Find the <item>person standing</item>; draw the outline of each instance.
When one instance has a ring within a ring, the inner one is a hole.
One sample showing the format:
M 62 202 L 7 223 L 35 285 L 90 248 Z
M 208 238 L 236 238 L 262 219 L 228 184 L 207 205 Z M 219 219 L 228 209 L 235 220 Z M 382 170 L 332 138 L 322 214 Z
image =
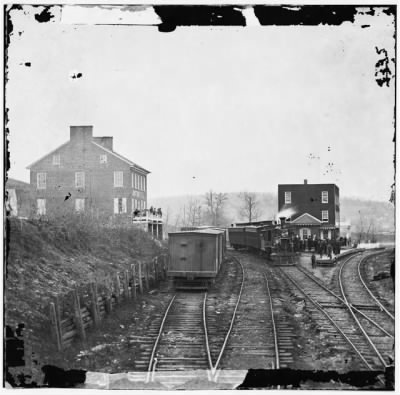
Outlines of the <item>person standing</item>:
M 311 258 L 312 265 L 312 269 L 315 269 L 316 267 L 316 257 L 314 252 L 313 251 Z
M 332 245 L 329 243 L 327 247 L 327 252 L 330 260 L 331 258 L 332 260 Z

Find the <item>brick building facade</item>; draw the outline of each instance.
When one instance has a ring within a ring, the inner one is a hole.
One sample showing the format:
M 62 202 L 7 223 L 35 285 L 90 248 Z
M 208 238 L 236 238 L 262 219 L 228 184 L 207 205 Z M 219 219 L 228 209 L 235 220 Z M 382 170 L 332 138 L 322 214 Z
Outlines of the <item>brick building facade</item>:
M 334 184 L 308 184 L 306 179 L 303 184 L 282 184 L 278 185 L 278 217 L 283 219 L 288 229 L 289 227 L 293 235 L 303 239 L 310 237 L 314 239 L 335 239 L 339 237 L 340 221 L 340 213 L 339 188 Z
M 142 210 L 147 208 L 147 176 L 150 172 L 113 151 L 113 137 L 93 137 L 93 126 L 70 126 L 70 140 L 29 166 L 30 172 L 30 183 L 32 187 L 38 215 L 52 215 L 73 212 L 86 212 L 96 215 L 106 215 L 131 216 L 133 211 L 137 208 Z

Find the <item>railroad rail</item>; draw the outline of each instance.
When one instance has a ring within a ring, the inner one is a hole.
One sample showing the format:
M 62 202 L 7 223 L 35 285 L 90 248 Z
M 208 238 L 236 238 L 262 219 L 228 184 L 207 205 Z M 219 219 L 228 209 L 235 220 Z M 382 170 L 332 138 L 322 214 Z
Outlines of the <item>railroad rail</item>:
M 295 347 L 294 341 L 295 337 L 294 330 L 288 317 L 284 314 L 275 317 L 274 310 L 274 296 L 278 294 L 280 288 L 272 277 L 273 272 L 264 266 L 256 265 L 250 260 L 259 258 L 244 255 L 239 252 L 235 252 L 233 258 L 241 261 L 243 267 L 245 280 L 240 304 L 237 311 L 237 319 L 229 341 L 226 348 L 225 357 L 221 362 L 221 369 L 273 368 L 277 369 L 290 366 L 294 362 L 292 352 Z M 260 284 L 260 279 L 265 280 Z
M 366 333 L 353 325 L 354 319 L 354 310 L 345 299 L 341 298 L 319 282 L 314 280 L 311 275 L 295 266 L 284 268 L 280 267 L 280 271 L 290 280 L 295 287 L 311 304 L 311 311 L 318 323 L 322 331 L 325 331 L 337 348 L 348 348 L 351 354 L 370 370 L 379 370 L 386 366 L 376 351 Z
M 388 361 L 384 358 L 389 356 L 392 351 L 394 336 L 394 317 L 384 307 L 370 291 L 361 277 L 360 266 L 370 254 L 365 255 L 367 256 L 358 255 L 344 261 L 340 266 L 338 277 L 338 282 L 342 297 L 347 305 L 356 305 L 363 310 L 363 314 L 357 314 L 350 308 L 349 310 L 358 326 L 374 350 L 379 359 L 385 368 L 388 367 Z M 378 323 L 384 329 L 384 333 L 378 330 L 377 325 L 371 325 L 372 322 Z
M 373 300 L 380 308 L 384 313 L 386 313 L 389 318 L 394 321 L 395 317 L 394 316 L 381 302 L 371 289 L 368 284 L 367 285 L 368 280 L 363 278 L 364 276 L 366 277 L 365 273 L 365 269 L 366 261 L 371 258 L 374 257 L 374 258 L 388 253 L 388 251 L 383 251 L 385 252 L 379 251 L 381 252 L 370 254 L 369 254 L 359 261 L 357 269 L 358 273 L 358 276 L 365 289 Z
M 238 282 L 236 298 L 233 294 L 228 308 L 229 321 L 227 326 L 219 326 L 216 331 L 210 332 L 209 317 L 210 312 L 207 312 L 207 292 L 179 292 L 173 296 L 164 313 L 152 349 L 148 364 L 146 382 L 152 381 L 156 371 L 163 371 L 208 370 L 208 379 L 216 381 L 216 373 L 225 351 L 234 323 L 243 288 L 244 278 L 243 268 L 239 260 L 237 266 L 242 273 Z M 209 344 L 214 345 L 214 337 L 224 340 L 217 352 L 213 346 L 213 354 Z M 216 330 L 211 324 L 211 329 Z

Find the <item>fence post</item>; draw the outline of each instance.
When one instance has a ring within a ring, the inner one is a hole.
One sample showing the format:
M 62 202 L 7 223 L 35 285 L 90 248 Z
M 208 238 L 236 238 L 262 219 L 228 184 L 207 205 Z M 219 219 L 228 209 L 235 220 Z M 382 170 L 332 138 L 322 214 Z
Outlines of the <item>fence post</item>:
M 154 273 L 155 283 L 158 284 L 159 278 L 158 261 L 158 257 L 155 257 L 154 260 Z
M 63 334 L 61 322 L 61 314 L 60 301 L 58 296 L 56 296 L 55 299 L 55 308 L 57 320 L 58 325 L 58 329 L 61 342 L 61 348 L 62 346 L 62 338 Z
M 132 280 L 132 294 L 134 299 L 136 299 L 136 274 L 135 265 L 133 264 L 131 264 Z
M 120 295 L 121 291 L 120 286 L 120 282 L 119 273 L 117 272 L 115 277 L 116 281 L 116 290 L 115 295 L 116 293 L 116 300 L 118 304 L 120 301 Z
M 57 347 L 59 351 L 62 350 L 62 339 L 60 335 L 60 324 L 57 319 L 55 304 L 52 302 L 50 302 L 50 316 L 52 325 L 51 327 L 55 338 L 57 343 Z
M 168 256 L 164 255 L 163 258 L 163 275 L 164 281 L 167 277 L 168 261 Z
M 109 315 L 112 310 L 112 290 L 110 282 L 110 280 L 107 276 L 105 283 L 106 291 L 106 299 L 105 303 L 106 311 Z
M 142 263 L 140 260 L 138 263 L 138 272 L 139 286 L 139 290 L 140 294 L 143 294 L 143 289 L 142 272 Z
M 129 287 L 129 273 L 128 271 L 124 271 L 124 287 L 125 299 L 130 299 L 131 297 Z
M 144 269 L 145 279 L 146 291 L 150 290 L 149 289 L 149 266 L 147 261 L 145 264 L 145 271 Z
M 74 311 L 75 323 L 80 334 L 82 340 L 86 340 L 85 328 L 84 327 L 81 310 L 79 296 L 77 289 L 75 288 L 73 292 L 74 302 Z
M 99 319 L 98 303 L 97 292 L 97 288 L 96 283 L 91 282 L 90 285 L 91 305 L 91 310 L 94 324 L 95 328 L 98 324 L 100 320 Z

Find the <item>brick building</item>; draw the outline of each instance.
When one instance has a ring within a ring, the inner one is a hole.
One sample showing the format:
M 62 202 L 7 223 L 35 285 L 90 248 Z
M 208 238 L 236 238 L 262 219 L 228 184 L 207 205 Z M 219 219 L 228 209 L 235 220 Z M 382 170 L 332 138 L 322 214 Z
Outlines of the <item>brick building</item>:
M 113 151 L 113 137 L 93 137 L 93 126 L 70 126 L 70 140 L 49 153 L 29 166 L 30 172 L 30 179 L 38 215 L 48 215 L 61 214 L 69 212 L 85 212 L 97 215 L 131 217 L 134 209 L 145 210 L 147 205 L 147 175 L 149 171 Z
M 303 184 L 282 184 L 278 185 L 278 215 L 290 230 L 293 236 L 298 236 L 301 240 L 310 237 L 324 239 L 335 239 L 339 237 L 340 217 L 339 188 L 334 184 L 308 184 L 306 179 Z

